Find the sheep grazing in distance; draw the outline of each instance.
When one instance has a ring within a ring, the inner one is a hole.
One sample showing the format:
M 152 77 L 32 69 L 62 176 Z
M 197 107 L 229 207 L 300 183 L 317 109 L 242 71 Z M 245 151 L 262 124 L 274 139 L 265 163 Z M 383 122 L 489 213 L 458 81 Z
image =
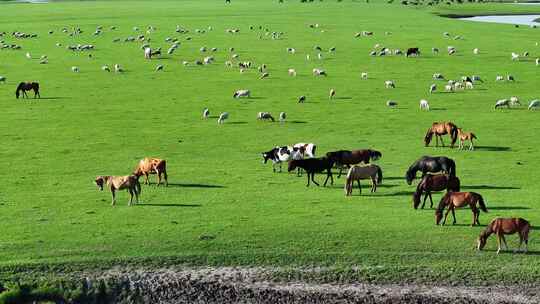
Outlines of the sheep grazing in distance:
M 271 114 L 272 113 L 266 112 L 258 112 L 257 117 L 258 120 L 269 120 L 273 122 L 275 121 L 275 120 Z
M 535 62 L 536 66 L 540 66 L 540 58 L 536 58 Z
M 385 87 L 388 88 L 395 88 L 395 83 L 391 80 L 387 80 L 389 81 L 385 81 Z
M 445 85 L 445 91 L 448 92 L 453 92 L 454 90 L 454 86 L 450 84 L 446 84 L 448 85 Z
M 203 58 L 203 63 L 206 65 L 210 64 L 214 62 L 214 57 L 210 56 L 208 57 Z
M 397 106 L 398 104 L 397 102 L 392 100 L 388 100 L 386 103 L 387 106 L 392 108 Z
M 429 105 L 428 101 L 424 99 L 420 100 L 420 108 L 421 110 L 425 110 L 429 111 L 430 108 Z
M 39 62 L 41 64 L 48 64 L 48 59 L 46 58 L 41 58 Z
M 241 90 L 237 90 L 233 95 L 233 98 L 250 97 L 251 97 L 250 95 L 250 91 L 245 89 Z
M 316 76 L 327 76 L 327 74 L 323 69 L 315 68 L 312 71 L 313 75 Z
M 443 75 L 439 73 L 435 73 L 434 75 L 433 73 L 433 79 L 436 80 L 444 80 L 444 76 Z
M 336 47 L 332 47 L 329 49 L 329 53 L 332 53 L 336 51 Z
M 158 71 L 163 71 L 164 70 L 164 66 L 160 64 L 161 65 L 157 65 L 155 69 L 156 73 Z
M 512 62 L 513 61 L 519 61 L 519 59 L 520 55 L 516 53 L 512 52 L 511 55 Z
M 265 72 L 266 73 L 262 73 L 259 79 L 263 79 L 269 77 L 269 73 Z
M 362 72 L 361 75 L 361 79 L 366 80 L 368 79 L 368 73 L 366 72 Z
M 335 89 L 332 88 L 329 93 L 329 98 L 330 100 L 334 98 L 336 94 L 336 93 Z
M 434 93 L 437 89 L 437 88 L 436 84 L 432 84 L 430 87 L 429 92 L 430 94 Z
M 464 90 L 465 88 L 463 84 L 464 83 L 459 82 L 455 82 L 454 85 L 454 89 L 456 90 L 460 89 L 458 90 Z
M 6 81 L 6 77 L 4 76 L 0 76 L 0 83 L 5 83 Z
M 317 57 L 319 60 L 323 60 L 321 59 L 323 58 L 321 53 L 318 53 Z
M 182 61 L 182 63 L 184 66 L 188 66 L 189 64 L 189 62 L 187 61 Z
M 513 106 L 521 106 L 521 103 L 519 102 L 519 98 L 515 96 L 512 96 L 510 99 L 510 105 Z
M 110 66 L 105 65 L 101 67 L 102 71 L 110 72 L 111 71 L 109 67 Z
M 479 49 L 478 48 L 474 48 L 473 50 L 473 54 L 478 55 L 479 53 Z
M 280 112 L 279 116 L 279 120 L 281 123 L 285 122 L 286 118 L 286 113 L 284 112 Z
M 72 66 L 71 68 L 72 72 L 78 73 L 80 71 L 78 67 L 76 66 Z
M 465 83 L 465 88 L 468 89 L 474 89 L 474 87 L 473 82 L 467 81 Z
M 503 81 L 504 79 L 505 78 L 501 75 L 497 75 L 496 77 L 496 81 Z
M 287 48 L 287 52 L 293 54 L 295 54 L 296 50 L 293 48 Z
M 203 119 L 207 119 L 209 117 L 210 113 L 209 109 L 207 108 L 206 107 L 203 111 L 202 116 Z
M 303 95 L 298 98 L 298 103 L 304 103 L 306 100 L 306 96 Z
M 310 61 L 308 60 L 310 60 L 310 56 L 308 53 L 306 56 L 306 60 Z
M 119 64 L 115 64 L 114 67 L 116 73 L 122 73 L 124 71 L 120 65 Z
M 498 100 L 495 105 L 495 109 L 496 109 L 506 106 L 508 108 L 510 108 L 510 100 L 508 99 L 500 99 L 502 100 Z
M 510 75 L 507 75 L 507 81 L 515 81 L 515 80 L 514 76 Z
M 288 75 L 291 76 L 295 77 L 297 74 L 295 69 L 290 68 L 289 70 L 288 68 Z
M 439 49 L 434 47 L 432 49 L 432 53 L 434 54 L 438 54 L 439 53 Z
M 227 112 L 222 112 L 219 116 L 218 120 L 218 124 L 223 124 L 225 120 L 229 118 L 229 113 Z
M 528 110 L 533 110 L 534 108 L 534 110 L 538 108 L 539 106 L 540 108 L 540 100 L 538 99 L 534 99 L 536 100 L 533 100 L 529 103 Z

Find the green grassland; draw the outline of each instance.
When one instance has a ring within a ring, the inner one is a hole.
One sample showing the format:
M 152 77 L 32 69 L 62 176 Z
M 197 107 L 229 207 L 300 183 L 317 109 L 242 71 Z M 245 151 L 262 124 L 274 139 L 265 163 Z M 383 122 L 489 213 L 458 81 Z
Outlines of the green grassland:
M 523 103 L 539 97 L 539 71 L 532 60 L 539 56 L 539 30 L 508 25 L 473 23 L 440 17 L 436 14 L 461 14 L 485 12 L 539 12 L 540 7 L 499 4 L 480 4 L 434 8 L 409 8 L 396 4 L 325 1 L 310 3 L 234 0 L 228 7 L 220 1 L 199 1 L 103 1 L 65 2 L 36 5 L 14 4 L 0 6 L 0 31 L 38 33 L 39 38 L 16 40 L 6 35 L 4 41 L 23 45 L 23 50 L 0 50 L 0 73 L 9 79 L 0 85 L 1 117 L 0 262 L 5 272 L 49 265 L 79 265 L 84 268 L 122 263 L 184 263 L 194 265 L 296 266 L 333 266 L 345 270 L 359 267 L 362 278 L 393 281 L 406 279 L 479 282 L 483 279 L 528 282 L 540 279 L 540 231 L 532 230 L 529 255 L 495 254 L 496 241 L 490 238 L 485 252 L 474 251 L 475 239 L 483 227 L 471 227 L 471 210 L 457 211 L 458 226 L 436 227 L 433 210 L 413 210 L 411 197 L 414 186 L 407 186 L 403 177 L 409 164 L 422 155 L 445 155 L 455 159 L 464 190 L 482 193 L 490 212 L 479 217 L 483 225 L 496 216 L 520 216 L 539 226 L 539 113 L 522 109 L 493 110 L 495 100 L 517 95 Z M 331 187 L 305 187 L 305 177 L 272 172 L 270 164 L 263 165 L 260 154 L 273 146 L 309 141 L 318 144 L 318 154 L 337 149 L 374 148 L 382 152 L 383 183 L 376 193 L 344 197 L 342 177 Z M 170 187 L 143 186 L 141 204 L 128 208 L 126 192 L 119 194 L 117 206 L 111 208 L 109 192 L 98 192 L 92 181 L 96 175 L 125 175 L 146 155 L 167 159 Z M 449 120 L 478 135 L 478 149 L 473 152 L 423 146 L 423 135 L 432 121 Z M 150 34 L 152 46 L 167 49 L 166 37 L 180 38 L 181 46 L 175 54 L 150 61 L 144 59 L 139 43 L 114 43 L 112 39 L 138 35 L 132 27 L 146 28 L 149 24 L 157 28 Z M 432 74 L 438 72 L 451 79 L 473 74 L 480 75 L 486 82 L 464 92 L 427 94 Z M 231 57 L 230 46 L 244 60 L 268 65 L 271 77 L 260 81 L 255 69 L 242 74 L 223 65 Z M 408 59 L 403 56 L 369 57 L 369 52 L 376 43 L 392 48 L 421 47 L 422 57 Z M 42 100 L 15 100 L 14 91 L 18 81 L 40 81 Z M 216 63 L 208 66 L 183 66 L 181 62 L 202 59 L 199 47 L 217 47 Z M 255 121 L 258 111 L 287 112 L 289 120 L 284 124 Z M 204 122 L 199 116 L 205 106 L 215 115 L 228 110 L 231 119 L 219 127 L 214 117 Z M 314 46 L 338 48 L 335 54 L 324 53 L 324 60 L 305 61 L 307 52 L 315 58 Z M 66 44 L 95 44 L 92 59 L 84 52 L 68 52 Z M 285 33 L 282 39 L 259 38 L 258 26 Z M 456 56 L 430 54 L 431 46 L 445 50 L 450 44 L 459 50 Z M 232 100 L 232 92 L 243 87 L 251 90 L 253 99 Z M 122 74 L 102 72 L 100 66 L 120 64 L 127 70 Z M 62 27 L 80 26 L 84 33 L 72 38 L 60 31 Z M 512 63 L 509 53 L 530 51 L 532 58 Z M 497 74 L 513 74 L 516 83 L 495 83 Z M 417 101 L 426 97 L 434 110 L 421 113 Z M 311 77 L 311 68 L 323 67 L 330 76 L 322 78 Z M 354 38 L 354 34 L 363 30 L 374 31 L 373 37 Z M 384 89 L 384 80 L 395 79 L 397 89 Z M 397 100 L 400 106 L 391 110 L 384 105 L 387 99 Z M 461 41 L 443 37 L 443 31 L 464 37 Z M 90 35 L 99 24 L 105 26 L 102 36 Z M 191 30 L 189 34 L 174 33 L 177 24 Z M 337 89 L 337 100 L 328 101 L 329 88 Z M 287 77 L 287 68 L 296 68 L 298 77 Z M 40 55 L 48 55 L 49 64 L 39 65 Z M 240 28 L 240 34 L 226 34 L 226 28 Z M 295 103 L 299 95 L 307 95 L 306 104 Z M 210 27 L 214 29 L 199 35 L 194 30 Z M 369 72 L 369 80 L 361 81 L 360 72 Z M 157 64 L 165 65 L 162 73 L 153 72 Z M 295 47 L 298 54 L 287 54 L 286 47 Z M 510 237 L 510 247 L 516 247 L 516 237 Z M 478 47 L 482 54 L 474 56 L 471 49 Z M 71 72 L 71 66 L 79 66 L 80 73 Z M 307 27 L 318 22 L 318 30 Z M 24 58 L 29 51 L 35 59 Z

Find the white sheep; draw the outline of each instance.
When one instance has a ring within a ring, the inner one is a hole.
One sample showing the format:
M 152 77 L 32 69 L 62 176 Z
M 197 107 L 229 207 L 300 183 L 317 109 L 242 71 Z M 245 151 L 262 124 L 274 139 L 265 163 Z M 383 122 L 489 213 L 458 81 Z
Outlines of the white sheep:
M 420 108 L 421 110 L 425 110 L 429 111 L 430 107 L 429 106 L 429 102 L 427 100 L 423 99 L 421 100 L 420 101 Z
M 392 80 L 388 80 L 386 81 L 385 82 L 385 87 L 388 88 L 395 88 L 395 84 Z
M 495 109 L 505 106 L 508 108 L 510 108 L 510 100 L 508 99 L 500 99 L 502 100 L 498 100 L 495 105 Z
M 333 99 L 334 98 L 336 94 L 336 90 L 332 88 L 333 89 L 330 89 L 329 95 L 329 99 Z
M 120 73 L 124 71 L 120 65 L 119 64 L 115 64 L 114 67 L 116 73 Z
M 496 77 L 496 81 L 504 81 L 504 77 L 501 75 L 497 75 Z
M 283 123 L 284 121 L 285 123 L 286 117 L 287 116 L 285 112 L 280 112 L 279 117 L 279 121 Z
M 513 106 L 521 106 L 521 103 L 519 102 L 519 98 L 515 96 L 511 96 L 513 97 L 510 97 L 510 105 Z
M 163 71 L 164 70 L 164 66 L 160 64 L 161 65 L 157 65 L 155 69 L 156 73 L 158 71 Z
M 291 76 L 295 77 L 297 74 L 295 70 L 295 69 L 290 68 L 289 70 L 288 68 L 288 75 Z
M 227 112 L 222 112 L 219 116 L 218 120 L 218 124 L 223 124 L 225 120 L 229 118 L 229 113 Z
M 210 113 L 209 109 L 207 108 L 206 107 L 203 111 L 202 115 L 203 119 L 207 119 L 209 117 Z
M 78 67 L 76 66 L 72 66 L 71 68 L 72 72 L 78 73 L 80 71 Z
M 0 83 L 5 83 L 6 81 L 6 77 L 4 76 L 0 76 Z
M 511 56 L 512 61 L 519 61 L 519 59 L 520 55 L 513 52 L 512 51 Z
M 454 90 L 454 86 L 450 84 L 446 84 L 448 85 L 445 85 L 445 91 L 448 92 L 453 92 Z
M 540 66 L 540 58 L 536 58 L 535 62 L 536 66 Z
M 233 94 L 233 98 L 247 97 L 251 97 L 250 95 L 250 91 L 246 89 L 241 89 L 243 90 L 238 90 Z
M 399 104 L 397 102 L 392 100 L 388 100 L 386 103 L 387 106 L 390 107 L 395 107 Z
M 437 88 L 436 84 L 432 84 L 430 87 L 429 92 L 430 94 L 434 93 L 437 89 Z
M 473 50 L 473 54 L 478 55 L 479 53 L 479 49 L 478 48 L 474 48 Z
M 313 75 L 316 76 L 327 76 L 326 72 L 323 69 L 315 68 L 312 71 Z
M 361 75 L 361 79 L 366 80 L 368 79 L 368 73 L 366 72 L 362 72 Z
M 465 84 L 466 89 L 473 89 L 474 87 L 473 83 L 469 81 L 466 81 Z
M 528 108 L 529 110 L 538 109 L 536 108 L 540 107 L 540 100 L 538 99 L 534 99 L 536 100 L 532 100 L 529 104 Z

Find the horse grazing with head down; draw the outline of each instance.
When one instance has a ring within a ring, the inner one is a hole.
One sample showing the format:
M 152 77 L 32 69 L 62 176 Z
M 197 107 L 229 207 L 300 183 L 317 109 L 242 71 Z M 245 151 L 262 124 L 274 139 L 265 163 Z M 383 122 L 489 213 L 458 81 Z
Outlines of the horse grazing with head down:
M 341 176 L 344 167 L 350 168 L 351 165 L 355 165 L 360 163 L 369 164 L 370 160 L 376 161 L 382 157 L 382 153 L 378 151 L 370 149 L 364 149 L 360 150 L 340 150 L 326 153 L 326 158 L 332 159 L 336 166 L 340 167 L 338 178 Z
M 473 221 L 471 226 L 480 225 L 479 220 L 479 214 L 480 212 L 476 206 L 478 204 L 481 210 L 487 213 L 488 211 L 485 205 L 483 198 L 480 194 L 473 192 L 448 192 L 443 196 L 435 213 L 436 217 L 436 224 L 439 225 L 441 220 L 443 216 L 442 214 L 445 208 L 445 207 L 449 207 L 445 215 L 442 224 L 444 226 L 449 213 L 452 212 L 453 220 L 453 224 L 456 224 L 455 209 L 468 205 L 469 205 L 473 214 Z
M 444 147 L 444 144 L 442 136 L 448 134 L 451 138 L 451 148 L 453 148 L 457 140 L 458 136 L 458 128 L 454 123 L 450 122 L 434 122 L 431 127 L 427 131 L 424 139 L 425 147 L 429 146 L 433 136 L 435 133 L 436 139 L 436 145 L 438 148 L 438 144 L 439 138 L 443 147 Z
M 414 209 L 417 209 L 420 203 L 422 194 L 425 193 L 423 201 L 421 208 L 424 209 L 425 203 L 428 197 L 429 197 L 431 204 L 431 208 L 433 208 L 433 202 L 431 194 L 432 191 L 440 191 L 447 190 L 448 192 L 452 191 L 459 192 L 460 190 L 460 181 L 458 177 L 451 177 L 445 174 L 438 174 L 434 175 L 430 174 L 426 174 L 419 183 L 413 196 L 413 203 Z
M 428 156 L 423 156 L 415 161 L 409 168 L 406 173 L 406 181 L 410 186 L 412 182 L 415 179 L 417 171 L 421 171 L 423 178 L 428 172 L 435 173 L 442 172 L 447 174 L 451 177 L 456 177 L 456 169 L 455 162 L 451 159 L 447 157 L 441 156 L 434 157 Z
M 526 243 L 525 244 L 524 252 L 527 252 L 528 242 L 528 236 L 530 228 L 530 223 L 526 220 L 522 218 L 494 218 L 491 222 L 480 234 L 477 241 L 477 249 L 482 250 L 486 244 L 487 239 L 490 235 L 494 233 L 497 235 L 498 247 L 497 254 L 499 254 L 501 247 L 501 243 L 503 243 L 507 251 L 508 247 L 504 235 L 518 233 L 520 240 L 518 251 L 521 250 L 522 243 Z
M 166 167 L 166 161 L 162 159 L 156 158 L 151 158 L 147 157 L 139 161 L 133 173 L 133 175 L 138 178 L 143 175 L 145 176 L 145 184 L 149 184 L 149 174 L 156 174 L 157 182 L 157 186 L 161 185 L 162 175 L 163 175 L 164 182 L 167 187 L 168 185 L 168 177 Z
M 372 185 L 371 192 L 376 192 L 377 185 L 381 183 L 383 178 L 382 171 L 380 167 L 371 163 L 370 165 L 364 166 L 355 165 L 350 168 L 347 174 L 346 183 L 344 188 L 346 196 L 352 195 L 354 181 L 357 181 L 358 187 L 361 195 L 361 190 L 360 179 L 371 179 Z
M 108 187 L 111 192 L 112 196 L 112 205 L 115 205 L 116 200 L 115 191 L 120 190 L 127 189 L 130 195 L 130 199 L 128 203 L 129 207 L 132 205 L 133 197 L 135 195 L 137 204 L 139 201 L 139 196 L 141 193 L 141 187 L 137 177 L 133 175 L 127 176 L 97 176 L 95 179 L 95 183 L 102 192 L 105 185 Z
M 22 97 L 24 98 L 28 98 L 28 96 L 26 92 L 27 91 L 33 90 L 34 92 L 34 98 L 38 97 L 39 98 L 40 98 L 39 87 L 39 83 L 35 82 L 21 82 L 17 87 L 15 94 L 17 99 L 18 99 L 22 91 Z
M 296 159 L 289 161 L 288 166 L 288 172 L 294 171 L 298 167 L 304 169 L 307 173 L 307 180 L 308 182 L 306 186 L 310 186 L 310 180 L 318 186 L 320 185 L 314 180 L 315 173 L 320 173 L 326 171 L 327 176 L 324 185 L 325 187 L 330 177 L 332 186 L 334 182 L 331 169 L 332 169 L 334 162 L 328 158 L 324 157 L 322 158 Z

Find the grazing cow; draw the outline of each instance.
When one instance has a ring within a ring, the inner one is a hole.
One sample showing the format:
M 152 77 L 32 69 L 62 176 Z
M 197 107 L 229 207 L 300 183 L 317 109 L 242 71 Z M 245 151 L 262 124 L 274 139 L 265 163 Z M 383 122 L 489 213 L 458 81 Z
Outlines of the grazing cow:
M 436 84 L 432 84 L 430 87 L 429 92 L 431 94 L 436 91 L 437 87 Z
M 127 206 L 132 206 L 133 196 L 137 197 L 136 198 L 136 203 L 140 202 L 139 201 L 139 196 L 141 193 L 141 187 L 137 176 L 133 175 L 127 176 L 98 176 L 95 178 L 95 182 L 98 188 L 102 191 L 105 186 L 107 186 L 111 192 L 112 197 L 112 201 L 111 205 L 115 206 L 116 200 L 116 194 L 115 196 L 117 190 L 127 189 L 130 195 L 130 199 Z
M 298 98 L 298 103 L 304 103 L 306 100 L 306 96 L 303 95 Z
M 415 56 L 419 56 L 420 54 L 419 48 L 408 48 L 406 53 L 406 57 L 409 57 L 414 55 Z
M 209 109 L 207 108 L 206 107 L 203 111 L 202 115 L 203 119 L 207 119 L 209 117 L 210 113 Z
M 145 158 L 140 160 L 133 172 L 133 175 L 137 177 L 137 179 L 144 175 L 145 179 L 144 184 L 149 184 L 149 174 L 156 174 L 157 186 L 161 185 L 162 175 L 163 175 L 165 186 L 168 186 L 168 177 L 166 167 L 166 162 L 164 159 L 154 158 L 145 157 Z
M 323 69 L 315 68 L 312 71 L 313 75 L 316 76 L 327 76 L 327 74 Z
M 386 81 L 385 82 L 385 87 L 388 88 L 395 88 L 395 84 L 392 80 L 388 80 Z
M 536 100 L 533 100 L 529 103 L 528 110 L 531 110 L 536 109 L 540 107 L 540 100 L 538 99 L 534 99 Z
M 258 120 L 271 120 L 273 123 L 275 120 L 271 114 L 272 113 L 266 112 L 258 112 L 257 117 Z
M 316 147 L 316 145 L 312 143 L 297 143 L 293 145 L 293 150 L 295 149 L 301 151 L 302 154 L 306 157 L 312 158 L 315 157 Z
M 241 89 L 243 90 L 238 90 L 233 94 L 233 98 L 250 97 L 250 91 L 245 89 Z
M 276 172 L 275 164 L 279 164 L 279 172 L 282 172 L 282 168 L 281 163 L 284 162 L 288 161 L 291 157 L 291 151 L 287 146 L 279 147 L 277 146 L 271 150 L 267 152 L 263 152 L 262 154 L 263 158 L 263 163 L 266 164 L 268 160 L 272 160 L 272 166 L 273 172 Z
M 495 105 L 495 109 L 500 108 L 506 106 L 508 108 L 510 108 L 510 100 L 508 99 L 500 99 L 502 100 L 498 100 Z
M 219 117 L 218 120 L 218 124 L 223 124 L 226 119 L 228 119 L 229 115 L 229 113 L 227 112 L 222 112 Z
M 420 108 L 421 110 L 425 110 L 429 111 L 430 110 L 428 101 L 424 99 L 423 99 L 421 100 L 420 101 Z

